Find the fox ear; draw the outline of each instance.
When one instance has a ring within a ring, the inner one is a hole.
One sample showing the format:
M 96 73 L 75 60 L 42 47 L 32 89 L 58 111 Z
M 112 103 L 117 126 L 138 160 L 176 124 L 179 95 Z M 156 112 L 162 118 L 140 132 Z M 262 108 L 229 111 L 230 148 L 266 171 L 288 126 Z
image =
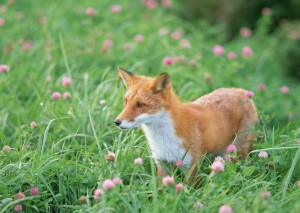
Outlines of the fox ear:
M 155 78 L 154 82 L 154 86 L 153 88 L 154 92 L 159 92 L 170 88 L 171 86 L 171 84 L 169 76 L 167 73 L 162 73 L 157 77 Z
M 134 83 L 134 81 L 136 77 L 134 74 L 122 68 L 118 67 L 119 74 L 123 81 L 126 87 L 127 88 L 133 85 Z

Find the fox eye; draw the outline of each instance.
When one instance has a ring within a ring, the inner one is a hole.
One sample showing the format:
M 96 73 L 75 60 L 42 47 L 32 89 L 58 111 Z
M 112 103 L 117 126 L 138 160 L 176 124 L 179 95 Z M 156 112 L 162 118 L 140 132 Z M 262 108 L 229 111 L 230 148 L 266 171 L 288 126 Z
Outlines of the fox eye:
M 136 103 L 136 107 L 139 108 L 141 108 L 145 106 L 143 103 Z
M 124 99 L 124 104 L 127 104 L 127 99 Z

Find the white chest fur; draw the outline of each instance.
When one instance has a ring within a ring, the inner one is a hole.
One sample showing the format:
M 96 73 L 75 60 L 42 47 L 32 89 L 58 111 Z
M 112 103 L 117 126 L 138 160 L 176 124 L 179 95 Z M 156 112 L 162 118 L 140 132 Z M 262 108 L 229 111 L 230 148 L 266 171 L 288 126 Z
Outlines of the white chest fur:
M 142 128 L 150 145 L 151 151 L 152 151 L 152 155 L 155 160 L 161 160 L 169 162 L 176 162 L 183 159 L 184 165 L 190 166 L 192 159 L 190 155 L 182 146 L 182 140 L 176 135 L 174 126 L 173 121 L 169 113 L 165 112 L 160 112 L 152 116 L 151 123 L 142 124 Z

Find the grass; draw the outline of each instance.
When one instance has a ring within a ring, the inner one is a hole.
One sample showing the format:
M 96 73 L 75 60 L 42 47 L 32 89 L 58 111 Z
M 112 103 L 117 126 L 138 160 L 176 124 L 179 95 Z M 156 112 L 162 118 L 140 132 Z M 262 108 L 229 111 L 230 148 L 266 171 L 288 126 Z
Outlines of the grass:
M 222 42 L 222 34 L 218 34 L 218 27 L 208 26 L 202 23 L 194 25 L 176 16 L 176 10 L 180 9 L 180 4 L 176 1 L 171 9 L 160 7 L 154 10 L 146 9 L 139 0 L 129 4 L 126 0 L 117 2 L 122 6 L 121 14 L 112 14 L 110 10 L 113 3 L 109 1 L 35 1 L 23 0 L 12 3 L 6 2 L 1 3 L 2 8 L 6 7 L 6 12 L 0 12 L 0 18 L 4 18 L 6 22 L 0 29 L 1 64 L 7 64 L 10 68 L 9 73 L 0 73 L 0 147 L 8 145 L 12 148 L 12 152 L 0 152 L 0 212 L 13 212 L 16 204 L 22 204 L 24 212 L 216 212 L 221 205 L 231 205 L 235 212 L 300 212 L 300 192 L 297 182 L 300 178 L 299 155 L 300 122 L 299 97 L 300 86 L 291 79 L 287 78 L 279 64 L 279 56 L 275 51 L 280 46 L 281 40 L 277 34 L 267 35 L 258 32 L 247 38 L 237 38 L 231 42 L 222 44 L 227 52 L 232 51 L 236 52 L 237 58 L 231 61 L 225 56 L 215 56 L 212 51 L 213 46 Z M 118 80 L 117 66 L 123 67 L 135 73 L 153 76 L 165 71 L 170 74 L 175 91 L 185 101 L 191 100 L 220 87 L 242 87 L 252 91 L 260 114 L 260 123 L 257 127 L 265 140 L 260 138 L 255 150 L 247 159 L 232 163 L 226 162 L 224 172 L 211 176 L 210 171 L 211 158 L 205 158 L 200 166 L 203 185 L 199 190 L 185 184 L 185 179 L 181 174 L 174 173 L 176 182 L 183 182 L 185 186 L 184 192 L 176 194 L 173 187 L 163 187 L 162 194 L 158 189 L 155 165 L 143 133 L 140 129 L 121 131 L 114 126 L 113 121 L 122 109 L 123 95 L 125 90 L 123 83 Z M 119 177 L 123 180 L 122 184 L 109 191 L 105 190 L 102 198 L 98 200 L 93 199 L 93 191 L 98 187 L 102 187 L 103 180 Z M 191 48 L 187 49 L 180 46 L 180 41 L 171 39 L 170 34 L 179 29 L 183 32 L 183 37 L 191 42 Z M 168 56 L 183 56 L 184 60 L 171 66 L 162 65 L 163 58 Z M 55 91 L 72 93 L 71 99 L 54 101 L 51 96 Z M 252 47 L 253 55 L 247 58 L 241 56 L 242 46 Z M 109 150 L 116 154 L 116 163 L 111 163 L 104 160 Z M 61 82 L 63 76 L 70 76 L 72 81 L 71 87 L 62 87 Z M 113 39 L 113 44 L 107 52 L 103 52 L 103 42 L 107 39 Z M 94 7 L 96 16 L 87 16 L 84 11 L 88 7 Z M 262 150 L 268 151 L 269 157 L 265 159 L 258 158 L 257 153 Z M 28 191 L 35 186 L 39 188 L 39 195 L 31 196 Z M 144 42 L 135 43 L 134 38 L 138 33 L 144 36 Z M 158 32 L 163 27 L 168 28 L 170 33 L 161 37 Z M 288 94 L 281 94 L 280 89 L 284 84 L 290 88 Z M 15 194 L 22 192 L 27 196 L 22 200 L 15 200 Z M 27 40 L 33 43 L 26 52 L 22 46 Z M 138 166 L 132 162 L 138 157 L 143 158 L 143 164 Z M 263 82 L 268 88 L 264 91 L 259 91 L 257 85 Z M 271 192 L 271 196 L 266 200 L 261 197 L 263 191 Z M 212 78 L 211 83 L 205 80 L 204 73 L 209 73 Z M 193 206 L 198 201 L 204 202 L 204 207 L 198 208 Z M 260 29 L 268 28 L 262 16 Z M 127 43 L 131 44 L 131 50 L 125 51 L 122 47 Z M 31 121 L 37 122 L 37 127 L 30 128 Z M 195 67 L 189 64 L 190 59 L 196 61 Z M 99 100 L 105 100 L 106 104 L 100 105 Z M 47 82 L 47 76 L 51 76 L 52 80 Z M 46 23 L 40 23 L 45 17 Z

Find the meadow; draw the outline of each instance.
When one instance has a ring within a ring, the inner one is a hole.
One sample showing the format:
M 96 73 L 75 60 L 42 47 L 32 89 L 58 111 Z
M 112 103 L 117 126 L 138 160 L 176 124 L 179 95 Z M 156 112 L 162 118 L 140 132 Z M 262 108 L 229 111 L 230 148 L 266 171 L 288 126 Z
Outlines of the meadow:
M 277 50 L 281 47 L 283 35 L 279 33 L 267 34 L 267 30 L 273 14 L 262 14 L 256 31 L 245 30 L 233 40 L 226 43 L 218 25 L 212 26 L 204 21 L 193 23 L 180 18 L 175 12 L 181 8 L 178 0 L 169 5 L 167 1 L 115 1 L 70 1 L 7 0 L 0 3 L 0 150 L 0 213 L 11 212 L 196 212 L 300 212 L 300 83 L 287 76 L 279 64 L 280 56 Z M 186 180 L 177 167 L 169 169 L 176 183 L 158 187 L 155 164 L 142 129 L 122 131 L 112 123 L 123 108 L 124 83 L 118 78 L 118 66 L 140 75 L 155 76 L 163 72 L 169 73 L 175 91 L 183 101 L 189 101 L 222 87 L 241 87 L 253 92 L 260 120 L 256 128 L 259 132 L 254 151 L 244 160 L 232 161 L 237 152 L 227 153 L 230 157 L 224 162 L 224 171 L 217 173 L 211 172 L 212 156 L 205 157 L 199 166 L 202 186 L 198 189 L 186 184 Z M 233 209 L 220 209 L 225 205 Z

